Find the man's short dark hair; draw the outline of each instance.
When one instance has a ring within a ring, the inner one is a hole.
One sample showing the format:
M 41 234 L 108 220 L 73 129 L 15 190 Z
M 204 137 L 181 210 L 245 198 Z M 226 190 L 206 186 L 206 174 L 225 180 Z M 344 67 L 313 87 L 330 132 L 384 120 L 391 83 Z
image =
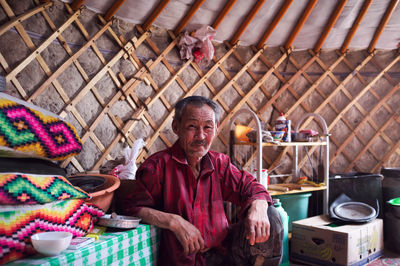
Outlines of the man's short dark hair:
M 218 104 L 214 101 L 205 97 L 201 96 L 189 96 L 178 101 L 175 106 L 175 114 L 174 119 L 179 122 L 181 121 L 182 117 L 184 111 L 186 106 L 190 104 L 195 106 L 200 107 L 204 105 L 209 105 L 207 106 L 211 107 L 215 114 L 215 122 L 218 123 L 220 118 L 221 110 Z

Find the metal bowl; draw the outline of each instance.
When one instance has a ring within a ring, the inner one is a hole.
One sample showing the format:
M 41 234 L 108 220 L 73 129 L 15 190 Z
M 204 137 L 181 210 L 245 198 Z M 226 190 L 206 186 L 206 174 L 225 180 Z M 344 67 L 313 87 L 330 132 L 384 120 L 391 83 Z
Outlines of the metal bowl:
M 111 227 L 115 228 L 128 229 L 136 228 L 141 220 L 141 219 L 137 217 L 129 216 L 115 215 L 107 214 L 99 218 L 99 220 L 98 224 L 104 226 Z

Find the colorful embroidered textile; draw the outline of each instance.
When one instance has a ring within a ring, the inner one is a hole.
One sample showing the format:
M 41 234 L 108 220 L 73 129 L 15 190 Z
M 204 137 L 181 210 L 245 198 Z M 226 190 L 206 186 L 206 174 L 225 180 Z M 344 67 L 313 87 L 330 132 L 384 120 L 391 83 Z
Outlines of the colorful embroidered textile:
M 0 204 L 43 204 L 59 200 L 72 199 L 83 199 L 90 198 L 89 194 L 77 187 L 75 187 L 63 176 L 40 175 L 17 173 L 0 173 Z
M 14 150 L 19 152 L 26 153 L 36 156 L 44 157 L 55 160 L 62 160 L 70 156 L 78 154 L 82 148 L 81 142 L 73 127 L 55 115 L 43 109 L 27 103 L 3 93 L 0 93 L 0 146 L 8 147 L 7 151 Z
M 13 210 L 0 205 L 0 265 L 10 261 L 16 260 L 24 257 L 36 253 L 31 244 L 30 238 L 34 233 L 49 231 L 66 231 L 70 232 L 75 236 L 82 236 L 91 230 L 96 219 L 105 213 L 94 205 L 85 203 L 83 199 L 72 199 L 63 201 L 50 203 L 45 205 L 32 205 L 28 206 L 14 205 Z

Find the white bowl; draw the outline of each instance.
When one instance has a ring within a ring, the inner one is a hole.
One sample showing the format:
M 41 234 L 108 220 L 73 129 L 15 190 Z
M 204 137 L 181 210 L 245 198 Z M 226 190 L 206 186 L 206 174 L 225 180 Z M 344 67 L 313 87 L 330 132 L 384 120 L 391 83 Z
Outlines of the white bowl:
M 32 244 L 36 251 L 44 255 L 49 256 L 54 256 L 59 254 L 66 249 L 67 249 L 70 244 L 73 235 L 70 232 L 54 231 L 52 232 L 48 232 L 38 233 L 31 236 Z

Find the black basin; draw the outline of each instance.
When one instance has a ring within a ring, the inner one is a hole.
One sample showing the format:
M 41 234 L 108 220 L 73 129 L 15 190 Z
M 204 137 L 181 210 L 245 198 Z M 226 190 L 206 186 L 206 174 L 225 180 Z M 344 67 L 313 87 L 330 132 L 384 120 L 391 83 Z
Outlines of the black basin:
M 104 184 L 106 183 L 106 179 L 104 177 L 98 176 L 88 176 L 84 175 L 86 176 L 73 176 L 68 178 L 72 185 L 76 186 L 89 193 L 92 193 L 97 191 L 101 189 Z

